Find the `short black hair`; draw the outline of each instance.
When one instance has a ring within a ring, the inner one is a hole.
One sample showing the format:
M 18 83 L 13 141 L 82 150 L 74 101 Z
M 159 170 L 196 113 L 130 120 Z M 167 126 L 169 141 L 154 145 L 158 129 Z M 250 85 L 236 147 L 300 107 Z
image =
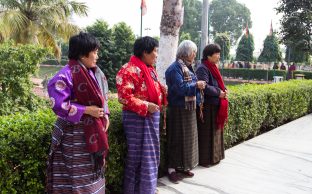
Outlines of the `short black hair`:
M 92 51 L 94 51 L 100 47 L 100 43 L 94 36 L 89 33 L 80 32 L 80 33 L 71 37 L 69 41 L 69 45 L 68 58 L 71 59 L 77 60 L 82 56 L 88 56 L 88 54 Z
M 144 52 L 148 53 L 148 54 L 152 52 L 153 50 L 159 46 L 159 44 L 157 40 L 151 37 L 147 36 L 139 38 L 135 41 L 133 48 L 133 52 L 136 57 L 140 58 L 142 57 Z
M 207 60 L 208 56 L 211 56 L 216 53 L 220 53 L 221 51 L 221 47 L 217 44 L 210 44 L 208 45 L 204 48 L 202 58 L 201 60 L 203 61 Z

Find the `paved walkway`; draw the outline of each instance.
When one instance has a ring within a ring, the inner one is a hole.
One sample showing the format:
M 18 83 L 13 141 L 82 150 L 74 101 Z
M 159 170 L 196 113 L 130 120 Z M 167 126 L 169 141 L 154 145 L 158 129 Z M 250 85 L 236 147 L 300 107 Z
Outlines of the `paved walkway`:
M 160 194 L 312 194 L 312 114 L 310 114 L 273 130 L 229 149 L 225 153 L 225 158 L 219 165 L 208 168 L 198 167 L 194 170 L 195 176 L 190 179 L 185 179 L 178 184 L 171 184 L 166 176 L 159 180 L 159 185 L 158 189 Z

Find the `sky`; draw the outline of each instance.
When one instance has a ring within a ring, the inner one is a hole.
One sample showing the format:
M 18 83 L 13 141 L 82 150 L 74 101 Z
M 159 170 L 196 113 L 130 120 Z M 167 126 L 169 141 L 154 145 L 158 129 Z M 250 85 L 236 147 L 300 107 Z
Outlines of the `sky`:
M 101 19 L 107 22 L 111 27 L 115 24 L 122 21 L 129 25 L 136 35 L 140 35 L 140 8 L 141 0 L 75 0 L 81 2 L 85 2 L 89 8 L 88 17 L 82 17 L 74 16 L 73 19 L 74 23 L 83 28 L 94 23 L 97 19 Z M 262 48 L 264 40 L 269 33 L 271 21 L 272 19 L 273 29 L 276 30 L 279 28 L 279 20 L 281 16 L 276 14 L 274 8 L 277 7 L 279 0 L 237 0 L 238 2 L 246 5 L 251 12 L 252 27 L 249 31 L 254 35 L 255 49 L 255 55 L 259 55 Z M 159 29 L 162 11 L 163 0 L 146 0 L 147 4 L 147 13 L 143 17 L 143 36 L 147 35 L 152 36 L 159 36 L 160 34 Z

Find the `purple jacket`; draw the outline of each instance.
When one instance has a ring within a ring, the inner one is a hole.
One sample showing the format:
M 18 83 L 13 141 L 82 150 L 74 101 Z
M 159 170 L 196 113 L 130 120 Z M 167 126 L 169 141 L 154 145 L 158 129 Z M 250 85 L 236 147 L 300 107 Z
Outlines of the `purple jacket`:
M 56 115 L 70 122 L 75 123 L 79 122 L 85 110 L 85 106 L 79 104 L 75 102 L 75 98 L 73 90 L 73 85 L 71 71 L 69 65 L 66 65 L 52 78 L 50 80 L 47 87 L 52 108 Z M 95 79 L 99 85 L 103 94 L 105 98 L 105 104 L 103 108 L 106 114 L 109 114 L 109 111 L 107 101 L 107 91 L 105 91 L 107 84 L 106 79 L 102 71 L 98 67 L 94 75 L 93 71 L 89 70 L 89 73 L 93 79 Z

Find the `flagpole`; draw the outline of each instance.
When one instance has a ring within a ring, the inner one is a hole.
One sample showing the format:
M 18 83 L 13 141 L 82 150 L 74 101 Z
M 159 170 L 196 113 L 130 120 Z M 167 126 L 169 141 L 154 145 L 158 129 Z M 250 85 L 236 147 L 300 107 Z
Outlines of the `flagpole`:
M 141 5 L 141 24 L 140 33 L 140 37 L 142 37 L 142 17 L 143 19 L 142 14 L 142 9 L 143 9 Z

